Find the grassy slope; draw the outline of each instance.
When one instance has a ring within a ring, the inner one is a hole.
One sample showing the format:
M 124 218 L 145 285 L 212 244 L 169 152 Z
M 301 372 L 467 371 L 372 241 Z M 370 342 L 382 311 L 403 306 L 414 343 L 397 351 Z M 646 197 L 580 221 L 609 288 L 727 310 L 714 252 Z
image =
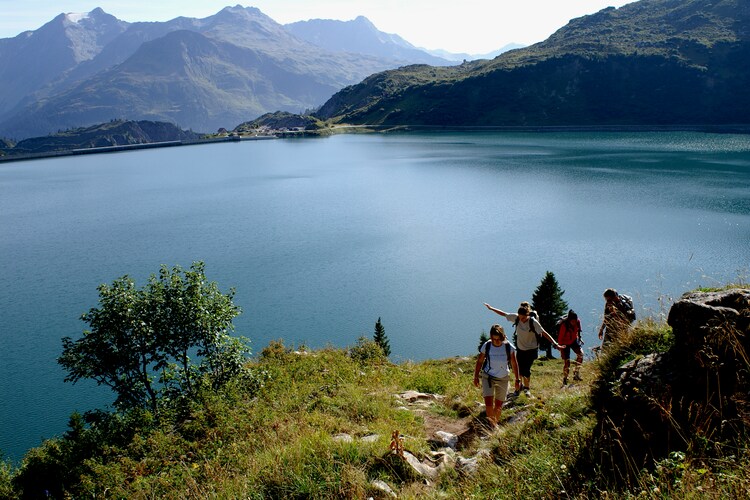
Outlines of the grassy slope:
M 420 457 L 430 454 L 429 434 L 442 425 L 460 427 L 482 418 L 480 391 L 472 386 L 473 358 L 456 358 L 395 365 L 382 361 L 368 343 L 360 342 L 352 350 L 327 349 L 299 354 L 273 342 L 254 363 L 269 374 L 265 388 L 253 394 L 238 386 L 222 394 L 207 394 L 186 420 L 136 435 L 133 439 L 103 447 L 100 453 L 77 465 L 75 484 L 68 489 L 78 497 L 179 498 L 362 498 L 378 494 L 370 484 L 373 479 L 384 480 L 402 498 L 471 498 L 632 497 L 724 498 L 750 495 L 750 473 L 747 448 L 738 449 L 733 457 L 715 457 L 710 460 L 676 452 L 628 486 L 618 486 L 597 469 L 590 446 L 596 417 L 590 398 L 591 382 L 607 385 L 612 376 L 596 379 L 599 368 L 611 370 L 613 358 L 585 363 L 583 384 L 560 389 L 561 360 L 538 362 L 534 365 L 532 383 L 536 399 L 521 397 L 504 409 L 501 428 L 491 433 L 481 432 L 457 452 L 465 458 L 476 457 L 480 450 L 488 450 L 475 474 L 465 474 L 450 466 L 434 481 L 412 480 L 388 458 L 391 432 L 397 429 L 406 437 L 405 448 Z M 618 362 L 652 349 L 664 350 L 669 344 L 669 328 L 644 321 L 634 342 L 617 351 Z M 403 410 L 403 402 L 393 396 L 407 389 L 444 395 L 424 411 Z M 63 440 L 54 440 L 27 454 L 25 465 L 51 462 L 65 447 Z M 19 472 L 0 466 L 0 492 L 10 496 L 10 476 Z M 350 443 L 333 439 L 342 432 L 355 438 Z M 361 438 L 376 435 L 372 442 Z

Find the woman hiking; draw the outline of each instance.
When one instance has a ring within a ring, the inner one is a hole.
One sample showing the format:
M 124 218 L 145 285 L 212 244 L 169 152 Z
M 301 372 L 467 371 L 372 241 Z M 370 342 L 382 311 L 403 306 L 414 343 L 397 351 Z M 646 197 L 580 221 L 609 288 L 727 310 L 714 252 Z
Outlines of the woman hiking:
M 490 328 L 490 339 L 481 346 L 475 367 L 473 383 L 479 388 L 481 375 L 482 394 L 485 404 L 487 418 L 491 427 L 497 426 L 504 402 L 507 396 L 511 370 L 515 378 L 515 389 L 519 388 L 520 380 L 515 347 L 508 341 L 502 326 L 495 324 Z
M 580 368 L 583 362 L 583 357 L 581 333 L 582 329 L 577 314 L 571 309 L 563 319 L 559 328 L 558 341 L 565 346 L 561 351 L 561 356 L 564 361 L 563 374 L 563 386 L 567 385 L 570 366 L 570 357 L 571 349 L 576 355 L 576 360 L 574 370 L 573 380 L 578 381 L 583 380 L 580 376 Z

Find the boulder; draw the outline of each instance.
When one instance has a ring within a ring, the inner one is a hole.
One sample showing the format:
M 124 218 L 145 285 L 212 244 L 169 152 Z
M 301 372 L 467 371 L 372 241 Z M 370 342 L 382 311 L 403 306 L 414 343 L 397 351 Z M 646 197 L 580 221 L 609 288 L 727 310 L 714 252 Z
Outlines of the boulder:
M 669 309 L 668 324 L 673 328 L 674 344 L 669 351 L 640 357 L 621 366 L 607 387 L 599 387 L 598 433 L 604 465 L 622 477 L 635 474 L 642 467 L 649 466 L 672 451 L 684 450 L 697 439 L 713 445 L 730 442 L 737 436 L 750 430 L 750 296 L 749 289 L 733 289 L 721 292 L 697 292 L 685 294 Z
M 429 439 L 428 442 L 430 445 L 439 448 L 449 448 L 455 450 L 457 446 L 459 440 L 459 436 L 445 431 L 439 430 L 434 433 L 433 438 Z

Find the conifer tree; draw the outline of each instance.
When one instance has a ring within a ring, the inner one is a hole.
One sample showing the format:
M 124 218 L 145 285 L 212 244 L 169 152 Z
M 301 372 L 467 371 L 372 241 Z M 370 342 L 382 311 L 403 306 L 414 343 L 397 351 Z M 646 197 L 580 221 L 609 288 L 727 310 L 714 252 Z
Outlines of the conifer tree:
M 381 322 L 381 318 L 379 317 L 375 325 L 374 337 L 373 338 L 375 342 L 379 345 L 383 352 L 387 358 L 391 353 L 390 345 L 383 326 Z
M 478 350 L 481 350 L 482 346 L 489 340 L 489 336 L 487 334 L 483 329 L 482 331 L 479 340 Z
M 560 287 L 553 272 L 547 271 L 539 286 L 537 287 L 532 296 L 532 307 L 539 315 L 538 319 L 543 328 L 554 337 L 556 337 L 555 325 L 558 319 L 566 313 L 568 308 L 567 302 L 562 298 L 564 291 Z M 547 358 L 553 358 L 551 344 L 546 338 L 540 344 L 539 349 L 546 351 Z

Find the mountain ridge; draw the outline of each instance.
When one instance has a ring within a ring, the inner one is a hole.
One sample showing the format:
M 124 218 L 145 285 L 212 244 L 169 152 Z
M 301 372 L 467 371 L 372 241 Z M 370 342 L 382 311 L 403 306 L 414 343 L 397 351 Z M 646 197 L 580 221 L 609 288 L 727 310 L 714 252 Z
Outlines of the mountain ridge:
M 476 61 L 448 68 L 417 66 L 392 70 L 372 75 L 359 84 L 342 89 L 320 108 L 316 116 L 321 119 L 350 124 L 397 125 L 575 126 L 580 125 L 713 125 L 750 123 L 750 6 L 737 0 L 710 1 L 706 0 L 642 0 L 616 9 L 610 8 L 572 20 L 548 39 L 532 46 L 507 52 L 489 61 Z
M 207 132 L 247 121 L 268 112 L 280 110 L 297 112 L 318 107 L 336 91 L 375 72 L 402 65 L 405 61 L 373 54 L 332 53 L 299 39 L 257 8 L 236 5 L 202 19 L 179 17 L 166 22 L 130 23 L 120 21 L 98 8 L 83 16 L 60 15 L 37 30 L 26 32 L 13 39 L 0 39 L 0 87 L 0 135 L 17 139 L 44 135 L 57 130 L 103 122 L 114 118 L 147 119 L 177 123 L 181 126 Z M 149 49 L 166 56 L 168 48 L 184 55 L 183 64 L 194 66 L 180 71 L 178 81 L 168 83 L 136 67 L 138 62 L 149 61 L 138 50 L 147 42 Z M 183 36 L 183 45 L 175 44 L 170 34 L 177 30 L 198 33 L 203 38 Z M 58 54 L 45 53 L 45 46 L 58 47 L 72 45 L 76 50 Z M 12 58 L 21 44 L 28 49 L 22 58 Z M 214 46 L 210 62 L 206 51 L 209 44 Z M 65 38 L 65 30 L 79 34 Z M 56 38 L 42 37 L 46 33 L 56 33 Z M 123 88 L 112 87 L 112 83 L 123 83 Z M 198 56 L 183 51 L 198 50 Z M 103 31 L 98 40 L 95 35 L 98 29 Z M 139 87 L 136 76 L 144 79 Z M 32 69 L 37 72 L 26 76 Z

